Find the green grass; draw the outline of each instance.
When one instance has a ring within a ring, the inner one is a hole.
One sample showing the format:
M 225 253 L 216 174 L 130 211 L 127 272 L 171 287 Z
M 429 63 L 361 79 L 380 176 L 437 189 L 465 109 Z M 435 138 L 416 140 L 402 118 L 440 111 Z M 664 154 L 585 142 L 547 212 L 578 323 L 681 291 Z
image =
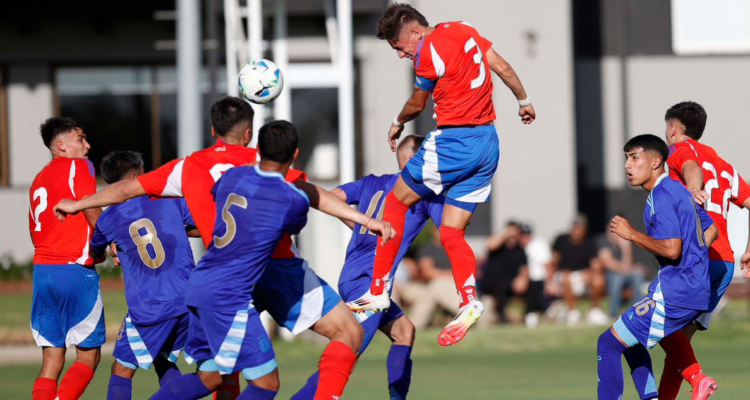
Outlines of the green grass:
M 592 399 L 596 397 L 596 339 L 603 329 L 599 327 L 569 328 L 557 325 L 543 325 L 534 331 L 519 326 L 499 327 L 473 330 L 464 342 L 450 348 L 441 348 L 436 342 L 437 330 L 420 331 L 413 355 L 414 365 L 410 399 L 465 399 L 485 398 L 500 399 L 569 400 Z M 721 389 L 716 398 L 739 399 L 748 398 L 747 377 L 747 360 L 750 350 L 750 324 L 746 303 L 735 301 L 715 324 L 710 332 L 697 335 L 694 345 L 704 369 L 717 379 Z M 385 362 L 389 343 L 382 337 L 377 337 L 354 371 L 345 395 L 346 400 L 388 399 Z M 314 370 L 323 345 L 298 340 L 292 343 L 274 342 L 280 367 L 282 387 L 277 399 L 287 399 L 300 387 Z M 28 398 L 39 365 L 0 367 L 0 399 Z M 105 355 L 95 377 L 82 399 L 105 399 L 112 356 Z M 134 399 L 148 398 L 158 387 L 153 371 L 139 371 L 134 380 Z M 656 349 L 651 352 L 657 377 L 662 367 L 663 351 Z M 626 392 L 623 399 L 636 399 L 637 395 L 626 371 Z M 4 309 L 5 296 L 0 296 L 0 308 Z M 105 296 L 105 307 L 110 306 L 110 296 Z M 191 367 L 181 364 L 182 371 L 191 371 Z M 689 398 L 683 394 L 680 399 Z

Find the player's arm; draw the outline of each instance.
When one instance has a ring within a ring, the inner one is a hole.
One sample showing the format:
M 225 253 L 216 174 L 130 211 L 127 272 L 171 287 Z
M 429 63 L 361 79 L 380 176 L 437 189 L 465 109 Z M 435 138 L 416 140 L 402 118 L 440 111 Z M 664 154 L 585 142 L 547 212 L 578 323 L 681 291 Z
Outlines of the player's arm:
M 96 193 L 77 201 L 66 199 L 61 200 L 53 209 L 56 216 L 62 221 L 68 214 L 75 214 L 81 211 L 99 207 L 103 207 L 124 202 L 129 199 L 147 194 L 138 179 L 125 179 L 110 185 Z
M 676 260 L 681 256 L 682 250 L 682 241 L 680 237 L 663 239 L 656 239 L 646 235 L 634 229 L 626 219 L 619 216 L 615 216 L 610 223 L 610 231 L 627 240 L 631 241 L 645 250 L 662 257 L 672 260 Z
M 710 247 L 714 241 L 718 238 L 719 234 L 718 228 L 713 224 L 705 231 L 704 235 L 706 242 L 706 247 Z
M 298 188 L 306 193 L 310 201 L 310 205 L 318 210 L 335 217 L 357 223 L 363 226 L 382 237 L 384 243 L 391 239 L 395 236 L 395 232 L 388 222 L 382 222 L 367 216 L 352 208 L 336 196 L 329 192 L 313 184 L 300 180 L 293 183 Z
M 487 51 L 485 55 L 490 68 L 503 82 L 513 93 L 519 102 L 526 101 L 529 99 L 524 87 L 515 71 L 507 61 L 490 47 Z M 535 120 L 536 114 L 532 103 L 527 104 L 519 107 L 519 114 L 524 124 L 530 124 Z
M 347 202 L 347 195 L 345 191 L 340 188 L 336 187 L 330 192 L 341 200 L 345 202 Z M 353 230 L 355 225 L 353 222 L 347 220 L 341 219 L 342 222 L 348 227 Z
M 97 207 L 95 208 L 94 208 L 83 210 L 83 213 L 88 222 L 91 227 L 95 227 L 96 226 L 96 222 L 101 214 L 102 212 L 101 208 Z
M 89 256 L 93 259 L 95 264 L 105 261 L 106 257 L 106 250 L 110 243 L 102 232 L 99 228 L 95 228 L 90 242 L 89 251 Z
M 412 94 L 405 104 L 400 112 L 393 122 L 389 131 L 388 139 L 392 152 L 396 152 L 396 143 L 404 128 L 404 124 L 415 119 L 425 108 L 431 92 L 431 87 L 421 88 L 415 84 Z
M 697 161 L 690 159 L 692 160 L 687 160 L 682 164 L 681 171 L 686 187 L 691 193 L 698 204 L 704 204 L 709 198 L 709 194 L 703 190 L 704 184 L 703 169 L 699 166 Z

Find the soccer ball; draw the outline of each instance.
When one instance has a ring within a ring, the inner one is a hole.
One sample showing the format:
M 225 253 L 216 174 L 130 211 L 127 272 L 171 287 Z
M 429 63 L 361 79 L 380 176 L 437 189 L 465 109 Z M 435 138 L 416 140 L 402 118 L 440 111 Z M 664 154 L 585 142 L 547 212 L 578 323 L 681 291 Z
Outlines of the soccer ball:
M 264 59 L 263 60 L 250 62 L 243 67 L 240 72 L 238 82 L 240 92 L 244 98 L 253 103 L 260 104 L 265 104 L 271 102 L 279 96 L 283 88 L 283 76 L 277 65 L 271 61 Z

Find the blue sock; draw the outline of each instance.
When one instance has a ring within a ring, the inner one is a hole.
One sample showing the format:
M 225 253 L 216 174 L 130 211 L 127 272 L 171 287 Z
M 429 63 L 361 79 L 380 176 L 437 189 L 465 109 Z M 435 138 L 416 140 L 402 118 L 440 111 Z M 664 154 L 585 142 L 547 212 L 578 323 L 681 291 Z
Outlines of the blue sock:
M 193 373 L 194 374 L 186 374 L 171 380 L 155 394 L 149 399 L 154 400 L 196 400 L 211 394 L 213 390 L 208 389 L 202 382 L 197 374 Z
M 621 356 L 627 347 L 618 340 L 612 333 L 611 329 L 607 329 L 598 339 L 598 400 L 621 400 L 624 390 L 624 384 L 623 371 L 621 361 Z
M 388 355 L 387 362 L 388 377 L 390 397 L 393 400 L 401 400 L 406 399 L 410 385 L 412 369 L 412 361 L 410 357 L 412 350 L 412 346 L 398 345 L 392 345 Z
M 159 379 L 159 383 L 160 387 L 164 387 L 167 382 L 182 375 L 179 369 L 175 363 L 169 362 L 155 362 L 154 365 L 156 373 Z
M 107 400 L 131 400 L 132 396 L 132 381 L 129 379 L 115 375 L 110 376 L 109 384 L 107 394 Z
M 657 387 L 653 373 L 651 358 L 648 351 L 644 346 L 639 344 L 627 349 L 624 354 L 630 368 L 632 377 L 637 390 L 642 400 L 658 398 Z
M 316 371 L 307 381 L 304 387 L 297 392 L 290 400 L 313 400 L 316 392 L 319 378 L 319 371 Z
M 245 390 L 238 396 L 236 400 L 273 400 L 278 392 L 272 390 L 261 388 L 252 384 L 248 384 Z

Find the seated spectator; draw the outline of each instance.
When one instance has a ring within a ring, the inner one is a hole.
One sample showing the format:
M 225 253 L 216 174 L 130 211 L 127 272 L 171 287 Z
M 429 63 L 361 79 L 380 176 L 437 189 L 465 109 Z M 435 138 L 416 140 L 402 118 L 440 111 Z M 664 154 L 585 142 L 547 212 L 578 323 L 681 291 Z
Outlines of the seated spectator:
M 487 243 L 489 256 L 479 283 L 480 289 L 486 294 L 493 296 L 497 315 L 499 323 L 507 323 L 508 319 L 505 313 L 505 308 L 511 296 L 525 294 L 528 288 L 528 274 L 526 270 L 527 261 L 525 252 L 519 243 L 521 232 L 520 225 L 514 222 L 509 222 L 503 234 L 489 237 Z M 526 271 L 522 276 L 520 273 L 522 269 Z
M 526 326 L 530 328 L 535 328 L 539 323 L 540 317 L 539 313 L 543 313 L 546 310 L 548 302 L 545 294 L 545 281 L 547 277 L 552 275 L 550 271 L 552 259 L 552 254 L 549 243 L 541 237 L 533 235 L 533 230 L 531 224 L 523 224 L 521 227 L 521 234 L 519 238 L 520 245 L 525 251 L 527 262 L 527 268 L 521 270 L 520 275 L 525 276 L 528 281 L 527 302 L 526 306 L 525 319 Z
M 609 323 L 608 317 L 600 308 L 601 298 L 604 292 L 605 280 L 602 266 L 597 257 L 597 249 L 593 240 L 587 236 L 588 221 L 585 215 L 579 213 L 574 220 L 570 232 L 559 236 L 555 241 L 553 247 L 553 267 L 555 271 L 553 278 L 562 288 L 561 292 L 567 306 L 567 325 L 574 325 L 580 322 L 581 314 L 577 307 L 577 298 L 582 297 L 588 287 L 592 302 L 592 308 L 588 314 L 587 319 L 590 324 L 605 325 Z
M 418 248 L 417 255 L 417 270 L 411 281 L 403 283 L 399 291 L 402 300 L 410 305 L 409 317 L 417 329 L 421 329 L 427 327 L 433 319 L 436 308 L 440 308 L 452 314 L 460 301 L 456 289 L 451 270 L 451 263 L 441 243 L 438 229 L 433 224 L 431 232 L 431 240 Z
M 645 267 L 639 264 L 634 264 L 632 243 L 607 230 L 605 234 L 601 235 L 597 241 L 598 248 L 598 256 L 606 271 L 606 277 L 607 293 L 610 300 L 610 317 L 617 318 L 624 300 L 623 291 L 627 286 L 632 293 L 629 304 L 643 297 L 642 287 L 645 277 Z

